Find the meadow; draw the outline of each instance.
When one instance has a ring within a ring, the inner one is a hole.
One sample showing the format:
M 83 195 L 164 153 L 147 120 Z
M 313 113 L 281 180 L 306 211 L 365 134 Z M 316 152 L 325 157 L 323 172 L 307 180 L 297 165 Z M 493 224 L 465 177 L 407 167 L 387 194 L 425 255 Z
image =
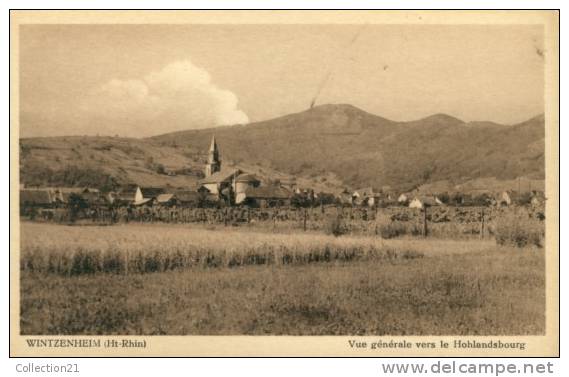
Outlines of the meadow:
M 315 232 L 273 233 L 249 229 L 166 224 L 135 224 L 108 226 L 70 226 L 23 222 L 21 228 L 21 334 L 96 334 L 309 335 L 500 335 L 543 334 L 545 323 L 545 273 L 543 249 L 530 246 L 519 248 L 497 245 L 493 239 L 450 240 L 413 238 L 383 239 L 379 237 L 346 235 L 338 237 Z

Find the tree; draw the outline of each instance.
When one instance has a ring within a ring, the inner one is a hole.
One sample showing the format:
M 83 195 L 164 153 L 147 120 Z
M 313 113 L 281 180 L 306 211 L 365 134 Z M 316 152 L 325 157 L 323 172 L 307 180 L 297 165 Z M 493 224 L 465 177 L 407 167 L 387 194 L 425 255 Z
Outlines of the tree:
M 516 204 L 522 206 L 528 205 L 531 203 L 532 195 L 531 197 L 531 192 L 523 192 L 519 194 L 515 201 Z
M 308 196 L 301 193 L 302 194 L 297 194 L 295 193 L 291 198 L 291 205 L 295 207 L 310 207 L 312 204 L 312 202 Z
M 438 196 L 439 200 L 443 203 L 448 205 L 449 204 L 451 199 L 448 193 L 446 192 L 439 194 Z
M 155 171 L 159 174 L 166 174 L 166 172 L 165 168 L 163 164 L 158 163 L 155 167 Z
M 70 214 L 70 221 L 72 222 L 76 221 L 79 213 L 88 207 L 88 204 L 82 196 L 76 193 L 71 193 L 68 200 L 68 207 Z
M 483 194 L 478 195 L 473 198 L 473 202 L 475 206 L 489 206 L 492 201 L 492 200 L 491 196 L 486 193 L 481 193 Z

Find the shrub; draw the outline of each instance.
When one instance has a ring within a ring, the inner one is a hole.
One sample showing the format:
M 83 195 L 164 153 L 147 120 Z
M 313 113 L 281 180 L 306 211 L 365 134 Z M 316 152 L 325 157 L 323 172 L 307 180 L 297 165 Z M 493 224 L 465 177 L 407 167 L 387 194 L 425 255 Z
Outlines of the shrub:
M 405 235 L 407 234 L 407 226 L 403 223 L 399 221 L 391 221 L 393 222 L 379 225 L 379 232 L 382 238 L 387 239 L 393 238 Z
M 544 229 L 544 223 L 537 219 L 530 217 L 529 213 L 524 209 L 519 209 L 505 214 L 496 220 L 495 234 L 496 242 L 500 245 L 506 245 L 520 247 L 532 245 L 539 247 L 543 247 Z
M 391 217 L 383 214 L 377 216 L 376 220 L 377 228 L 379 234 L 382 238 L 387 239 L 393 238 L 405 235 L 411 233 L 406 222 L 391 219 Z
M 155 169 L 156 173 L 161 174 L 166 174 L 166 170 L 163 164 L 158 163 L 158 164 L 155 165 Z

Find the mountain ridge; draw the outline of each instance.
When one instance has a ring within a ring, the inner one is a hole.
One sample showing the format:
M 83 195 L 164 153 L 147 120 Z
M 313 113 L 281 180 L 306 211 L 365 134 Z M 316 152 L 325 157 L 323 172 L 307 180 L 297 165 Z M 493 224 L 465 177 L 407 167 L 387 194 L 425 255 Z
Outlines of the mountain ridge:
M 71 166 L 99 171 L 105 179 L 121 183 L 139 180 L 141 184 L 184 186 L 195 184 L 203 167 L 204 159 L 211 137 L 215 133 L 225 163 L 230 166 L 244 166 L 260 175 L 295 175 L 303 183 L 336 190 L 341 187 L 389 187 L 403 192 L 435 181 L 446 181 L 459 184 L 470 180 L 493 177 L 498 180 L 510 180 L 520 176 L 543 180 L 545 175 L 544 146 L 544 118 L 543 113 L 515 125 L 503 125 L 489 121 L 466 122 L 447 114 L 440 113 L 409 122 L 398 122 L 370 113 L 348 104 L 325 104 L 303 111 L 245 125 L 219 127 L 207 129 L 179 131 L 141 139 L 108 137 L 83 137 L 21 138 L 21 176 L 24 183 L 42 184 L 50 180 L 41 174 L 42 169 L 57 173 Z M 160 164 L 169 172 L 187 168 L 192 171 L 193 176 L 180 175 L 172 176 L 156 173 Z
M 524 147 L 533 145 L 544 137 L 544 115 L 538 115 L 516 125 L 503 125 L 492 122 L 485 122 L 484 127 L 477 127 L 447 114 L 436 114 L 410 122 L 396 122 L 361 110 L 354 106 L 342 104 L 338 105 L 321 105 L 305 111 L 244 126 L 177 132 L 175 139 L 168 134 L 149 138 L 158 143 L 186 143 L 195 148 L 207 145 L 207 140 L 215 133 L 224 155 L 233 159 L 250 161 L 295 175 L 317 175 L 323 172 L 333 172 L 348 186 L 393 186 L 403 188 L 411 188 L 429 181 L 449 179 L 459 181 L 483 177 L 496 177 L 500 179 L 510 179 L 520 176 L 544 177 L 544 156 L 528 156 L 524 151 Z M 526 162 L 532 157 L 538 158 L 534 163 Z M 527 161 L 516 165 L 516 160 Z

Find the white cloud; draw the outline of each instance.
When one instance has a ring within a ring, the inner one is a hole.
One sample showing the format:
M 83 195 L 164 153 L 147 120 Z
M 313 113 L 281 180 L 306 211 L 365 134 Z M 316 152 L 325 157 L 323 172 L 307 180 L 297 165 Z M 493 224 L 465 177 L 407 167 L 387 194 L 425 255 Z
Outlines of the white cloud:
M 151 73 L 140 79 L 128 80 L 113 79 L 92 92 L 80 107 L 91 120 L 91 122 L 103 127 L 105 131 L 126 136 L 145 136 L 188 129 L 204 128 L 223 125 L 245 124 L 249 122 L 247 115 L 239 109 L 237 96 L 231 91 L 219 88 L 212 81 L 210 74 L 205 70 L 196 66 L 188 60 L 170 63 L 159 71 Z

